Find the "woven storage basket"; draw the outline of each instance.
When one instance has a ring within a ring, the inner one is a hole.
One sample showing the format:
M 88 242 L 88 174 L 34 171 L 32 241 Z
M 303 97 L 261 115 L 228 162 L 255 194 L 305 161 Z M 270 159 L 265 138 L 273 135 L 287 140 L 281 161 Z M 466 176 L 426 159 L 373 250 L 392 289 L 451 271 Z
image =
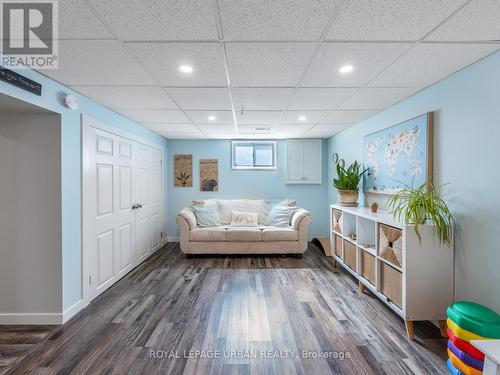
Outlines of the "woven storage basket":
M 341 233 L 341 227 L 342 215 L 342 211 L 341 211 L 337 209 L 333 209 L 332 216 L 332 222 L 333 227 L 332 229 L 338 233 Z
M 379 252 L 380 256 L 389 262 L 401 268 L 402 262 L 402 230 L 395 228 L 380 223 L 379 228 Z

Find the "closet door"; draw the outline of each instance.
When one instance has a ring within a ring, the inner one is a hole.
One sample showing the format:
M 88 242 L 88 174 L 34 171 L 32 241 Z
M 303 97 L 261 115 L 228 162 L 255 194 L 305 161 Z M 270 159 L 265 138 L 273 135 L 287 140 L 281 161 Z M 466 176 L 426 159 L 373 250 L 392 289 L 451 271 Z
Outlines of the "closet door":
M 85 208 L 92 211 L 93 220 L 89 220 L 90 245 L 85 250 L 91 252 L 87 258 L 90 262 L 89 267 L 89 281 L 92 298 L 94 298 L 105 290 L 133 267 L 135 261 L 133 252 L 134 248 L 135 216 L 132 207 L 133 185 L 133 168 L 132 151 L 133 143 L 126 139 L 95 128 L 90 128 L 90 138 L 88 154 L 90 170 L 88 183 L 90 188 L 88 190 L 90 206 Z
M 139 262 L 147 258 L 150 254 L 161 246 L 161 223 L 162 201 L 161 196 L 162 192 L 161 169 L 161 155 L 160 151 L 141 144 L 135 144 L 135 154 L 137 159 L 135 162 L 135 190 L 136 194 L 135 198 L 136 224 L 136 255 Z
M 304 175 L 303 171 L 304 147 L 302 142 L 298 141 L 287 141 L 286 146 L 286 177 L 287 183 L 300 183 L 303 179 Z
M 322 139 L 299 139 L 295 140 L 286 140 L 286 184 L 321 184 L 321 177 L 322 145 Z

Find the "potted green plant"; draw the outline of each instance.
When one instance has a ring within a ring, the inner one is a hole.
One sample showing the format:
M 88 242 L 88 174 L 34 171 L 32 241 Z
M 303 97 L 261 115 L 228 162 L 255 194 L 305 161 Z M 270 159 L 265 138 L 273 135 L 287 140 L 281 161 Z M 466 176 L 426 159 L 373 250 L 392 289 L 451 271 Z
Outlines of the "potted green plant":
M 387 202 L 387 207 L 393 214 L 395 218 L 407 225 L 413 224 L 418 237 L 421 241 L 421 237 L 418 226 L 431 221 L 435 227 L 437 235 L 441 244 L 445 244 L 451 247 L 453 236 L 454 219 L 439 192 L 429 180 L 419 186 L 415 187 L 410 186 L 403 183 L 404 187 L 390 198 Z
M 345 206 L 357 206 L 357 202 L 359 193 L 359 184 L 363 175 L 368 171 L 368 168 L 360 172 L 361 165 L 356 161 L 346 169 L 339 164 L 337 164 L 337 170 L 338 178 L 334 179 L 333 182 L 334 187 L 338 190 L 338 196 L 339 204 Z

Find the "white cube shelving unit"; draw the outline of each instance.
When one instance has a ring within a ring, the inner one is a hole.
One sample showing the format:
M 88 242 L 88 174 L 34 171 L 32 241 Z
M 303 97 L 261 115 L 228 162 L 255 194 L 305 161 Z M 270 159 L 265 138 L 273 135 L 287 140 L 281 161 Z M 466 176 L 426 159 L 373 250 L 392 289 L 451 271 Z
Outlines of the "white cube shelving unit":
M 406 225 L 395 220 L 392 215 L 382 212 L 373 214 L 369 207 L 345 207 L 335 204 L 330 206 L 330 240 L 334 263 L 342 266 L 358 280 L 360 293 L 368 289 L 404 319 L 408 338 L 414 339 L 413 322 L 425 320 L 437 321 L 443 334 L 445 334 L 446 309 L 453 301 L 454 269 L 454 247 L 440 244 L 433 224 L 420 225 L 421 242 L 416 234 L 413 225 Z M 400 234 L 402 249 L 401 265 L 396 260 L 389 260 L 382 256 L 379 244 L 381 225 Z

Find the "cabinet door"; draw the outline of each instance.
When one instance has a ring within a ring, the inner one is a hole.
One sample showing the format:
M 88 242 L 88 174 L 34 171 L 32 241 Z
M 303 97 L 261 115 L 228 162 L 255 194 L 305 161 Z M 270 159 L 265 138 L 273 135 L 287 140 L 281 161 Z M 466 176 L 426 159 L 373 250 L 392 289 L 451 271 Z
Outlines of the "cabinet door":
M 311 140 L 309 141 L 305 141 L 303 147 L 304 147 L 303 158 L 303 176 L 308 183 L 321 183 L 321 140 Z
M 288 141 L 286 147 L 287 158 L 286 161 L 287 183 L 300 183 L 304 175 L 303 170 L 304 148 L 303 143 L 294 141 Z
M 322 140 L 307 139 L 305 140 L 288 140 L 286 146 L 286 184 L 321 184 L 321 148 Z

